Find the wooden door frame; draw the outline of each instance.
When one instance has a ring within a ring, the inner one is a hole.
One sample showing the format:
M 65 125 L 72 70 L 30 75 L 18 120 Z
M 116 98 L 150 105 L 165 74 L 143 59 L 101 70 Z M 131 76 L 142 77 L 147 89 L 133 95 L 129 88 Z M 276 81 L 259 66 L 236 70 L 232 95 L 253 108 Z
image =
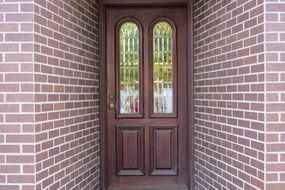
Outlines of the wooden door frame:
M 192 0 L 104 0 L 99 2 L 99 55 L 100 63 L 99 76 L 100 84 L 99 97 L 100 101 L 99 106 L 99 114 L 100 142 L 100 189 L 105 190 L 107 185 L 107 170 L 106 166 L 107 152 L 107 134 L 106 130 L 107 122 L 107 90 L 106 92 L 107 83 L 106 72 L 107 74 L 106 65 L 106 21 L 105 17 L 106 13 L 106 8 L 110 7 L 119 6 L 125 7 L 128 6 L 184 6 L 187 10 L 187 95 L 187 105 L 188 119 L 187 123 L 188 127 L 188 157 L 189 179 L 189 186 L 190 190 L 194 190 L 194 75 L 193 64 L 194 60 L 193 41 L 193 4 Z

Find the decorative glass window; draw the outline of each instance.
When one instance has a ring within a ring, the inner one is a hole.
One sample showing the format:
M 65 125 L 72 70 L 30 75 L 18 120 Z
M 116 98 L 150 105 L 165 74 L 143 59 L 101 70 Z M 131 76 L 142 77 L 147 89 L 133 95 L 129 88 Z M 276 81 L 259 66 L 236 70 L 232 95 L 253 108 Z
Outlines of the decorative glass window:
M 174 94 L 173 89 L 174 91 L 173 79 L 174 81 L 173 62 L 174 57 L 173 54 L 173 30 L 169 23 L 164 21 L 156 23 L 153 29 L 153 113 L 173 113 L 174 111 L 173 98 Z
M 140 113 L 140 71 L 140 31 L 138 27 L 135 23 L 131 22 L 126 22 L 122 24 L 119 30 L 119 57 L 120 63 L 119 70 L 120 104 L 120 110 L 119 108 L 121 114 L 129 114 Z

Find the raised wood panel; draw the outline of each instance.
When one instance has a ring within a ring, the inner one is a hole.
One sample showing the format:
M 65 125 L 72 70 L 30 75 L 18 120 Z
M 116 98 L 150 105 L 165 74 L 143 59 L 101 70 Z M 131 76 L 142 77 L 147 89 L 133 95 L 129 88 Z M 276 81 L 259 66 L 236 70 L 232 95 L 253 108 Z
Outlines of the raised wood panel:
M 169 130 L 161 130 L 160 132 L 156 131 L 155 133 L 156 145 L 155 143 L 156 151 L 156 165 L 157 169 L 171 169 L 172 165 L 172 153 L 171 140 L 170 142 L 171 136 L 171 131 Z
M 117 175 L 121 176 L 140 175 L 144 175 L 144 127 L 142 126 L 117 126 L 116 129 L 116 161 Z
M 173 175 L 177 175 L 178 173 L 177 169 L 178 163 L 178 159 L 177 152 L 178 154 L 177 132 L 177 126 L 150 126 L 150 153 L 151 157 L 150 164 L 150 171 L 151 175 L 157 175 L 161 176 L 166 175 L 166 176 Z

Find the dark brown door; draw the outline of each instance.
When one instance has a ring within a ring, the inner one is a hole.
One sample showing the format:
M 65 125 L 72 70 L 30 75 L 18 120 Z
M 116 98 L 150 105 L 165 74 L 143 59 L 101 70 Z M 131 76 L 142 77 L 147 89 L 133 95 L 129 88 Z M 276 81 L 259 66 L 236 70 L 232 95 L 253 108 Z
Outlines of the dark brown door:
M 163 8 L 153 7 L 140 8 L 136 7 L 113 7 L 106 10 L 107 72 L 107 156 L 107 181 L 109 189 L 176 189 L 187 189 L 188 184 L 187 145 L 187 106 L 186 71 L 186 10 L 181 7 L 167 7 Z

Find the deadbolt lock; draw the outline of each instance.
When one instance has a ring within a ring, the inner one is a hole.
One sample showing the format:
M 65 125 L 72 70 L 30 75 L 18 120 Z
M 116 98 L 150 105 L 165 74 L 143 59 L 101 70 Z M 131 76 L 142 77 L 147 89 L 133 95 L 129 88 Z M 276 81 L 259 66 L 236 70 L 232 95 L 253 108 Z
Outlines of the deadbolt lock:
M 109 100 L 115 100 L 115 99 L 114 95 L 109 95 Z

